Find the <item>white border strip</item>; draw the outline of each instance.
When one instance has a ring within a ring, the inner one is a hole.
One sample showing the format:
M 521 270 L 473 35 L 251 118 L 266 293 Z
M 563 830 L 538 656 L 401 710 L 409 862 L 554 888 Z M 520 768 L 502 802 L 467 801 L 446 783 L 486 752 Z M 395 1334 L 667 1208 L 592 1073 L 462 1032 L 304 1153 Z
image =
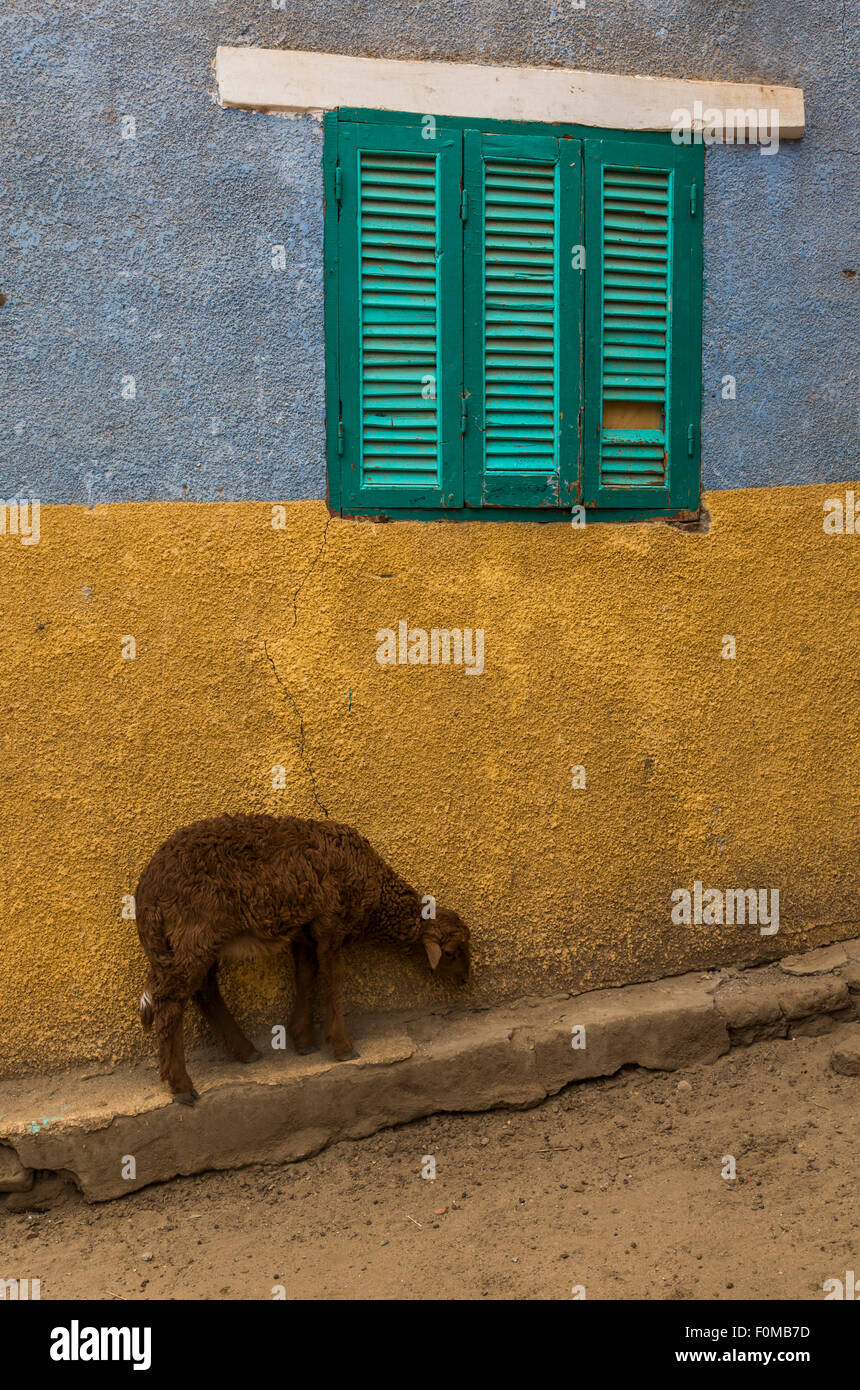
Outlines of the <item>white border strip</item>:
M 716 113 L 767 112 L 769 128 L 775 110 L 780 138 L 800 138 L 805 131 L 804 98 L 802 89 L 754 83 L 735 83 L 629 76 L 572 70 L 393 60 L 278 49 L 218 46 L 215 65 L 222 106 L 289 114 L 320 113 L 342 106 L 452 116 L 576 124 L 640 131 L 667 131 L 677 124 L 677 111 Z

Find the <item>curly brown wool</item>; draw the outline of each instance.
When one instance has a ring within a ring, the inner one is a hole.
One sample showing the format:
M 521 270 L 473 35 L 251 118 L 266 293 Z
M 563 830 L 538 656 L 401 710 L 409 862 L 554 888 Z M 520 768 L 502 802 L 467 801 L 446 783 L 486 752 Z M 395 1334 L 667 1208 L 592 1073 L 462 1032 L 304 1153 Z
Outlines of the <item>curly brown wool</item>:
M 141 875 L 135 898 L 138 932 L 151 969 L 139 1007 L 145 1031 L 155 1024 L 161 1076 L 177 1100 L 191 1105 L 198 1096 L 186 1071 L 182 1023 L 185 1005 L 193 996 L 220 1042 L 232 1057 L 247 1063 L 260 1056 L 230 1014 L 217 986 L 218 961 L 267 955 L 291 947 L 296 975 L 296 997 L 288 1031 L 299 1054 L 314 1050 L 313 1021 L 314 986 L 319 973 L 324 992 L 324 1035 L 338 1061 L 356 1057 L 343 1020 L 343 943 L 352 939 L 380 939 L 423 951 L 431 966 L 443 979 L 463 983 L 469 973 L 469 930 L 454 911 L 441 908 L 425 921 L 420 895 L 394 871 L 354 828 L 333 822 L 256 814 L 230 815 L 199 821 L 176 832 L 159 848 Z

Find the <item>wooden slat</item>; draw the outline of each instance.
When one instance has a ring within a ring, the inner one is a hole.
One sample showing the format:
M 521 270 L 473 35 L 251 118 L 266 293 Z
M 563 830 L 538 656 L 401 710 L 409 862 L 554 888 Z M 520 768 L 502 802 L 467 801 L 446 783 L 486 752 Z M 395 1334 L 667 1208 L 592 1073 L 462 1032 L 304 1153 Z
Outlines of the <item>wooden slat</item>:
M 485 473 L 493 474 L 554 473 L 557 469 L 556 295 L 555 276 L 557 207 L 556 164 L 487 158 L 484 167 L 484 347 Z M 551 392 L 539 415 L 522 409 L 532 400 L 537 385 Z M 527 300 L 522 297 L 523 288 L 533 292 Z M 510 410 L 512 396 L 517 409 Z
M 602 205 L 603 246 L 602 403 L 647 402 L 657 406 L 665 420 L 668 404 L 669 314 L 669 262 L 671 238 L 671 176 L 669 172 L 606 167 L 603 174 Z M 664 431 L 602 429 L 600 448 L 600 481 L 602 487 L 663 487 L 666 480 L 666 448 Z
M 440 473 L 437 400 L 421 398 L 421 377 L 437 374 L 437 217 L 436 160 L 432 157 L 362 151 L 359 158 L 360 338 L 361 431 L 362 485 L 411 486 L 438 483 Z
M 555 68 L 517 67 L 381 59 L 280 49 L 219 46 L 215 60 L 221 105 L 276 112 L 319 113 L 339 107 L 435 113 L 439 115 L 578 124 L 632 131 L 670 131 L 677 123 L 676 110 L 693 110 L 698 101 L 704 111 L 778 110 L 780 139 L 800 138 L 805 126 L 803 90 L 764 83 L 740 83 L 631 76 Z

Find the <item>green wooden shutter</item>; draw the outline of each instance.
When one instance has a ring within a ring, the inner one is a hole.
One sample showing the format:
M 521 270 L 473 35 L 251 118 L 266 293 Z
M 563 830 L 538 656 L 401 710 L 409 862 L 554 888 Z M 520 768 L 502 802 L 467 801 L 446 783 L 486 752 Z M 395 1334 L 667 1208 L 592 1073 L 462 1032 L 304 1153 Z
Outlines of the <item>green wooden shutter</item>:
M 585 187 L 587 263 L 586 272 L 586 340 L 583 495 L 586 507 L 697 508 L 699 481 L 699 428 L 701 401 L 701 220 L 703 161 L 701 148 L 597 139 L 587 141 Z
M 465 133 L 464 164 L 465 215 L 464 270 L 465 500 L 470 507 L 555 507 L 569 505 L 577 500 L 579 479 L 579 417 L 581 371 L 582 277 L 576 249 L 583 241 L 581 222 L 581 142 L 547 135 L 489 135 L 470 130 Z
M 348 511 L 419 507 L 442 508 L 462 505 L 461 393 L 462 389 L 462 235 L 460 213 L 462 142 L 461 132 L 437 128 L 431 140 L 424 127 L 341 123 L 338 128 L 339 254 L 339 411 L 337 447 L 341 465 L 341 503 Z

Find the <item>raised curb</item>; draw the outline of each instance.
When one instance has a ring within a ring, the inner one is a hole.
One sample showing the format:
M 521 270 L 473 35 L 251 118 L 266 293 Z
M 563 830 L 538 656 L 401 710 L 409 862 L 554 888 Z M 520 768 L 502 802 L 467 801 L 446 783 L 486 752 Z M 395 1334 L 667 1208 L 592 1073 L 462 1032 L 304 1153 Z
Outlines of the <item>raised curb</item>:
M 358 1019 L 351 1031 L 362 1056 L 348 1063 L 335 1063 L 322 1053 L 303 1058 L 279 1051 L 250 1068 L 194 1057 L 190 1067 L 202 1099 L 192 1110 L 172 1104 L 158 1082 L 152 1064 L 106 1073 L 85 1070 L 0 1083 L 0 1194 L 0 1202 L 19 1209 L 38 1198 L 33 1174 L 65 1174 L 92 1200 L 106 1200 L 178 1175 L 303 1158 L 340 1139 L 364 1137 L 380 1129 L 433 1113 L 534 1105 L 573 1081 L 609 1075 L 628 1064 L 664 1070 L 713 1061 L 732 1047 L 766 1037 L 825 1031 L 832 1020 L 858 1017 L 860 941 L 847 941 L 822 965 L 826 952 L 813 951 L 809 970 L 771 965 L 745 971 L 721 970 L 579 995 L 523 1000 L 475 1012 Z M 574 1029 L 585 1028 L 585 1047 L 574 1046 Z

